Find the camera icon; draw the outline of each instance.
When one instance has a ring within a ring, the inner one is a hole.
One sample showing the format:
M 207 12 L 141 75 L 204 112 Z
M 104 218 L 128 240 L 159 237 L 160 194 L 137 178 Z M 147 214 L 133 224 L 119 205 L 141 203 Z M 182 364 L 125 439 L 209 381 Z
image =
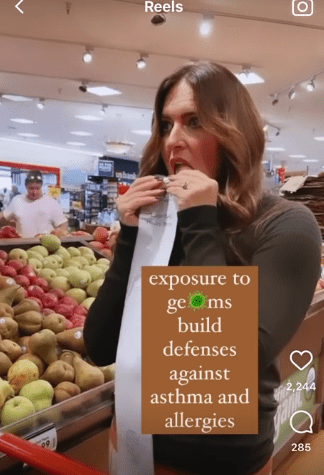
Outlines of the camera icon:
M 313 14 L 314 9 L 313 0 L 292 0 L 292 14 L 295 16 L 312 16 Z

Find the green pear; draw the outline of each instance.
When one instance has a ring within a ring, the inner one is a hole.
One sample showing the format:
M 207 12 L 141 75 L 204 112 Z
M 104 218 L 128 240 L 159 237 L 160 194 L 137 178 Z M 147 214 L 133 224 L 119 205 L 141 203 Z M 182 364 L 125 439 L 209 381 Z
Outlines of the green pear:
M 104 281 L 104 279 L 99 279 L 94 281 L 86 288 L 87 294 L 91 297 L 96 297 L 100 288 Z
M 110 265 L 110 261 L 106 258 L 101 258 L 97 260 L 97 264 L 105 264 L 108 268 Z
M 50 285 L 51 288 L 57 288 L 61 289 L 65 292 L 71 288 L 71 286 L 69 282 L 67 277 L 62 276 L 58 276 L 56 277 L 55 277 L 51 280 Z
M 22 249 L 18 248 L 15 248 L 11 250 L 8 255 L 8 260 L 19 260 L 25 265 L 27 264 L 28 260 L 28 255 L 26 251 Z
M 60 246 L 60 248 L 56 251 L 55 251 L 54 255 L 61 255 L 64 261 L 65 258 L 66 259 L 70 259 L 71 257 L 70 253 L 67 250 L 67 249 L 62 246 Z
M 19 395 L 25 397 L 31 401 L 34 405 L 36 411 L 40 411 L 49 407 L 51 407 L 54 395 L 54 389 L 51 384 L 47 381 L 40 379 L 24 385 L 22 389 L 20 390 Z
M 88 265 L 88 261 L 85 257 L 81 256 L 76 256 L 78 257 L 73 257 L 72 260 L 77 260 L 81 263 L 82 267 L 85 267 L 83 266 Z
M 82 267 L 82 265 L 80 261 L 76 260 L 71 258 L 72 259 L 70 259 L 66 261 L 65 262 L 65 267 L 73 266 L 78 268 L 79 269 L 83 268 Z
M 1 414 L 1 420 L 2 426 L 6 426 L 13 423 L 25 418 L 35 413 L 36 411 L 33 403 L 28 399 L 22 396 L 16 396 L 7 401 L 4 405 Z
M 105 382 L 108 382 L 115 379 L 115 369 L 116 365 L 114 362 L 113 364 L 103 367 L 99 367 L 99 369 L 103 372 L 105 380 Z
M 69 281 L 72 286 L 78 288 L 86 288 L 91 282 L 91 277 L 89 273 L 85 271 L 81 270 L 77 273 L 71 273 L 68 278 Z
M 59 268 L 59 264 L 57 260 L 57 259 L 54 258 L 53 255 L 51 255 L 43 259 L 43 268 L 50 268 L 55 270 Z
M 87 294 L 85 290 L 80 288 L 72 288 L 65 293 L 67 297 L 68 296 L 73 298 L 79 303 L 77 304 L 81 304 L 87 297 Z
M 79 247 L 78 248 L 78 249 L 81 253 L 82 256 L 87 257 L 88 254 L 89 256 L 89 254 L 94 256 L 94 251 L 90 248 L 86 246 L 81 246 Z
M 67 277 L 69 276 L 69 272 L 66 269 L 60 268 L 56 271 L 57 276 L 62 276 Z
M 56 236 L 52 234 L 48 234 L 50 235 L 41 236 L 40 239 L 41 245 L 45 247 L 49 252 L 54 252 L 60 248 L 61 244 L 61 243 L 60 239 Z
M 95 265 L 97 260 L 96 261 L 96 256 L 95 258 L 94 254 L 86 253 L 82 256 L 88 261 L 88 265 Z
M 81 253 L 78 248 L 74 247 L 71 247 L 67 248 L 67 250 L 72 258 L 73 257 L 81 256 Z
M 105 268 L 102 267 L 104 266 L 91 265 L 87 265 L 89 266 L 84 266 L 83 270 L 87 271 L 90 275 L 92 280 L 93 281 L 104 278 L 105 272 Z
M 98 368 L 89 364 L 82 359 L 77 357 L 73 358 L 73 365 L 75 372 L 75 383 L 81 390 L 81 392 L 88 390 L 103 384 L 105 380 L 103 372 Z
M 44 268 L 39 271 L 38 272 L 38 276 L 43 278 L 48 282 L 50 282 L 52 279 L 53 278 L 57 276 L 56 270 L 48 268 Z
M 42 269 L 43 265 L 41 260 L 34 258 L 29 258 L 28 260 L 28 264 L 32 266 L 33 269 L 37 272 L 38 272 Z
M 56 259 L 56 260 L 58 264 L 58 268 L 62 268 L 63 266 L 63 257 L 61 255 L 57 254 L 52 254 L 51 257 L 55 259 Z
M 89 310 L 91 306 L 95 299 L 94 297 L 88 297 L 88 298 L 84 300 L 84 301 L 80 304 Z
M 29 259 L 37 259 L 41 261 L 45 258 L 39 253 L 40 252 L 34 251 L 29 249 L 29 250 L 26 251 Z
M 49 255 L 48 251 L 44 246 L 39 245 L 35 246 L 34 246 L 29 250 L 37 252 L 41 254 L 43 258 L 47 257 Z

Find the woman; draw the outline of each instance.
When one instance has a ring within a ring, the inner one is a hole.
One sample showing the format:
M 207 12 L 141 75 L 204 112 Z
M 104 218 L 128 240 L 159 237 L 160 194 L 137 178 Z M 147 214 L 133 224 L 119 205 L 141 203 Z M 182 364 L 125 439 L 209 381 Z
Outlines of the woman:
M 245 475 L 259 473 L 265 475 L 271 474 L 270 461 L 273 450 L 274 420 L 277 405 L 273 394 L 280 381 L 275 359 L 295 333 L 309 307 L 320 272 L 321 236 L 314 217 L 306 207 L 264 193 L 262 186 L 262 158 L 265 140 L 262 121 L 246 89 L 231 72 L 218 64 L 200 63 L 183 67 L 163 81 L 157 93 L 152 136 L 147 145 L 141 164 L 140 176 L 117 202 L 121 229 L 112 265 L 86 320 L 84 335 L 90 358 L 98 365 L 107 365 L 115 361 L 128 277 L 138 230 L 138 215 L 141 207 L 157 202 L 165 192 L 175 196 L 178 202 L 178 227 L 169 265 L 248 265 L 259 266 L 260 293 L 259 334 L 259 435 L 153 435 L 154 460 L 157 466 L 170 467 L 170 473 Z M 156 178 L 156 174 L 169 175 L 166 183 Z

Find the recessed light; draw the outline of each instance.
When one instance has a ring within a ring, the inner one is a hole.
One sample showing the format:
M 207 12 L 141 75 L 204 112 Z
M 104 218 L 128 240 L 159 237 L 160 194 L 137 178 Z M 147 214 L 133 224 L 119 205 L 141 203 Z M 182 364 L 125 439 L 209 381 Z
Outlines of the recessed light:
M 30 133 L 18 133 L 17 135 L 21 136 L 26 137 L 32 138 L 39 137 L 39 135 Z
M 35 121 L 21 118 L 22 119 L 19 118 L 15 119 L 10 119 L 10 121 L 11 121 L 23 124 L 32 124 L 36 123 Z
M 281 151 L 285 151 L 285 149 L 281 147 L 267 147 L 266 150 L 269 151 L 279 151 L 277 152 Z
M 85 143 L 77 142 L 67 142 L 68 145 L 77 146 L 83 146 L 87 145 Z
M 213 30 L 214 22 L 214 15 L 203 14 L 202 19 L 199 26 L 199 32 L 202 37 L 209 37 L 211 34 Z
M 31 101 L 34 99 L 23 96 L 13 95 L 9 95 L 5 94 L 7 95 L 2 95 L 2 99 L 3 98 L 13 101 L 20 102 L 27 101 Z
M 69 133 L 75 135 L 80 136 L 92 136 L 93 134 L 88 132 L 78 131 L 74 131 Z
M 306 156 L 304 155 L 289 155 L 289 157 L 294 158 L 306 158 Z
M 102 121 L 103 119 L 104 118 L 100 117 L 89 115 L 78 115 L 74 117 L 76 118 L 88 121 Z
M 130 132 L 138 135 L 146 136 L 150 136 L 152 132 L 149 130 L 133 130 Z
M 311 163 L 315 163 L 320 161 L 319 160 L 313 159 L 304 159 L 303 162 Z
M 95 87 L 87 87 L 87 92 L 100 96 L 104 96 L 117 95 L 121 94 L 121 92 L 111 88 L 104 86 L 97 86 L 99 87 L 93 86 Z
M 320 141 L 324 141 L 324 136 L 318 136 L 314 137 L 315 140 Z

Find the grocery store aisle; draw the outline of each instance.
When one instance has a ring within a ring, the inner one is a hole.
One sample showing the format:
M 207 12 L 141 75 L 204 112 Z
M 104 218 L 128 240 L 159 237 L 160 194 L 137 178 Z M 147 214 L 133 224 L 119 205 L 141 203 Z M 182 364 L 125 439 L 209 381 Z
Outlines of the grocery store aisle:
M 319 434 L 315 434 L 307 437 L 303 442 L 306 443 L 310 443 L 311 447 L 311 452 L 302 452 L 296 453 L 286 462 L 281 464 L 273 473 L 273 475 L 324 475 L 324 453 L 323 449 L 324 445 L 324 429 Z

